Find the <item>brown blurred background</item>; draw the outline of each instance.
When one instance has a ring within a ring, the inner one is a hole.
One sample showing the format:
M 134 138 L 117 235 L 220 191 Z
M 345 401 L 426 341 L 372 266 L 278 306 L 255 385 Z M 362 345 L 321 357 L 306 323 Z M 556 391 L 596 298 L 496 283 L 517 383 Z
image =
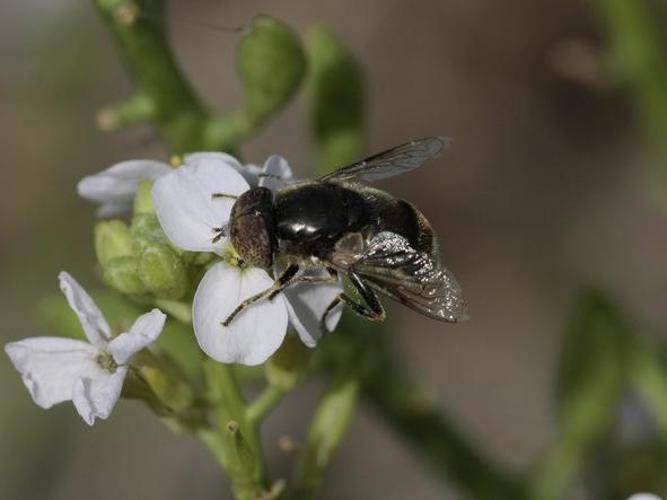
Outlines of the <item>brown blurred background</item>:
M 434 399 L 440 401 L 469 434 L 501 461 L 521 468 L 541 455 L 553 437 L 555 363 L 575 288 L 592 282 L 608 289 L 630 313 L 654 321 L 667 321 L 666 218 L 655 184 L 655 157 L 643 138 L 624 96 L 588 75 L 573 81 L 568 47 L 575 41 L 594 60 L 602 36 L 592 7 L 585 0 L 429 1 L 372 0 L 364 2 L 184 0 L 171 2 L 171 31 L 179 60 L 201 95 L 218 110 L 236 109 L 241 95 L 234 64 L 235 34 L 196 25 L 203 22 L 223 27 L 241 26 L 261 11 L 279 18 L 302 33 L 315 23 L 330 27 L 360 60 L 368 81 L 369 152 L 380 150 L 423 135 L 444 134 L 454 138 L 453 148 L 440 160 L 410 175 L 381 184 L 386 189 L 419 205 L 441 235 L 444 261 L 463 284 L 473 321 L 455 327 L 436 323 L 403 308 L 391 307 L 390 320 L 400 323 L 400 347 Z M 99 284 L 92 245 L 93 207 L 75 196 L 77 179 L 130 157 L 168 158 L 168 150 L 149 142 L 150 130 L 141 126 L 107 136 L 96 129 L 94 116 L 100 107 L 123 98 L 131 88 L 107 32 L 89 2 L 9 1 L 0 4 L 0 135 L 1 139 L 0 196 L 0 341 L 48 334 L 37 313 L 40 299 L 57 289 L 56 274 L 66 268 L 91 289 Z M 110 420 L 87 429 L 68 403 L 45 413 L 33 404 L 7 358 L 0 357 L 0 499 L 228 498 L 225 482 L 205 449 L 192 439 L 171 435 L 139 403 L 121 402 Z M 363 405 L 326 480 L 323 498 L 458 499 L 457 492 L 443 484 Z M 257 163 L 273 152 L 285 155 L 300 176 L 310 176 L 313 155 L 303 95 L 243 149 L 244 159 Z M 290 458 L 279 453 L 276 442 L 280 434 L 303 435 L 318 389 L 309 385 L 287 399 L 270 419 L 266 434 L 273 469 L 287 474 Z

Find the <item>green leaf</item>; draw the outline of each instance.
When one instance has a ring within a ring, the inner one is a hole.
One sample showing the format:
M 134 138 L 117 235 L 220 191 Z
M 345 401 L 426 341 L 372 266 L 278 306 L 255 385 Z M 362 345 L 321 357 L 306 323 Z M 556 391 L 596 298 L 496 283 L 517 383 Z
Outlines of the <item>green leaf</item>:
M 358 159 L 363 152 L 365 139 L 364 128 L 364 79 L 359 65 L 351 53 L 329 32 L 322 28 L 313 28 L 306 37 L 310 70 L 310 95 L 313 125 L 318 151 L 318 167 L 322 173 L 334 167 L 344 165 Z
M 253 128 L 262 124 L 285 105 L 297 90 L 305 72 L 306 59 L 299 38 L 291 29 L 281 22 L 268 16 L 263 15 L 255 18 L 252 23 L 249 32 L 241 38 L 238 48 L 238 66 L 246 100 L 246 116 Z

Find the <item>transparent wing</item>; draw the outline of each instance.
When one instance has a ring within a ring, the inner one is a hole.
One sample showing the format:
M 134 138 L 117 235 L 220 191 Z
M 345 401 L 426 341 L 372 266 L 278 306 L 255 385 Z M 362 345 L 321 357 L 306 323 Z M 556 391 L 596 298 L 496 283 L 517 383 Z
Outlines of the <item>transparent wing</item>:
M 343 271 L 356 273 L 378 291 L 429 317 L 446 322 L 458 322 L 468 318 L 461 288 L 451 272 L 440 266 L 427 254 L 414 249 L 404 237 L 392 232 L 381 232 L 375 236 L 360 254 L 352 255 L 348 252 L 335 252 L 331 257 L 332 265 Z
M 401 174 L 417 168 L 427 160 L 437 158 L 448 145 L 450 140 L 444 137 L 427 137 L 410 142 L 372 156 L 361 161 L 342 168 L 320 178 L 321 181 L 373 182 L 373 181 Z

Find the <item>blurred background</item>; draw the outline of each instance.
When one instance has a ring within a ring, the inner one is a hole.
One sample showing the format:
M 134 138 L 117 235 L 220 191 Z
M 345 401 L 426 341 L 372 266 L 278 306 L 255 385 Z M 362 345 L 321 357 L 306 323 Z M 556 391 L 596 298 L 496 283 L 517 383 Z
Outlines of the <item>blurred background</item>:
M 234 110 L 242 95 L 233 60 L 237 34 L 203 26 L 238 27 L 260 12 L 278 17 L 301 34 L 316 23 L 329 27 L 358 58 L 368 82 L 369 153 L 419 137 L 441 133 L 455 139 L 444 157 L 411 174 L 382 183 L 381 187 L 418 205 L 440 234 L 444 264 L 456 274 L 465 291 L 472 320 L 462 325 L 442 325 L 400 307 L 390 307 L 389 320 L 398 325 L 400 349 L 433 400 L 437 401 L 483 449 L 499 461 L 520 469 L 541 458 L 555 438 L 556 366 L 577 288 L 592 284 L 608 292 L 630 316 L 655 325 L 667 325 L 667 242 L 664 177 L 660 177 L 660 157 L 644 134 L 627 93 L 614 86 L 602 69 L 605 36 L 594 2 L 559 0 L 486 2 L 455 0 L 375 0 L 357 2 L 183 0 L 170 2 L 170 32 L 180 64 L 202 97 L 217 110 Z M 75 194 L 77 180 L 121 160 L 142 157 L 168 159 L 169 153 L 143 125 L 107 135 L 95 128 L 97 110 L 128 95 L 131 87 L 109 35 L 89 1 L 8 0 L 0 4 L 0 132 L 2 151 L 0 214 L 0 341 L 50 334 L 39 315 L 40 300 L 57 289 L 56 273 L 66 268 L 90 289 L 100 285 L 92 242 L 94 208 Z M 0 499 L 229 498 L 225 481 L 203 447 L 193 439 L 172 435 L 138 402 L 121 402 L 110 420 L 87 429 L 69 403 L 45 412 L 34 405 L 6 356 L 0 359 Z M 323 498 L 457 499 L 460 493 L 437 478 L 363 403 L 324 483 Z M 299 176 L 312 176 L 314 156 L 304 96 L 300 97 L 242 149 L 245 160 L 260 163 L 273 152 L 286 156 Z M 272 469 L 287 474 L 291 458 L 277 450 L 278 435 L 303 436 L 318 392 L 318 385 L 307 385 L 290 396 L 270 419 L 265 434 Z

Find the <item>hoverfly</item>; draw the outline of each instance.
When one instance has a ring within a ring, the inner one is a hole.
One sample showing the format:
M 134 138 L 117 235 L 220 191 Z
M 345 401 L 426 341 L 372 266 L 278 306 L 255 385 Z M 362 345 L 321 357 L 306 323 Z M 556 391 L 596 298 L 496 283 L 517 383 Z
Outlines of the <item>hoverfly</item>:
M 326 331 L 326 317 L 341 301 L 358 314 L 373 321 L 383 321 L 386 313 L 375 292 L 385 295 L 428 317 L 447 322 L 457 322 L 467 317 L 461 288 L 451 273 L 440 265 L 436 236 L 424 215 L 411 204 L 366 184 L 410 171 L 420 166 L 424 161 L 438 157 L 449 141 L 441 137 L 430 137 L 413 141 L 375 155 L 316 179 L 295 182 L 273 191 L 265 187 L 252 188 L 239 196 L 232 208 L 228 230 L 233 247 L 246 264 L 272 270 L 278 259 L 285 261 L 284 269 L 272 287 L 243 301 L 223 322 L 226 327 L 245 308 L 260 300 L 270 300 L 287 287 L 300 282 L 337 281 L 339 273 L 345 275 L 362 299 L 363 303 L 344 292 L 338 295 L 329 306 L 321 319 L 322 331 Z M 327 271 L 315 277 L 309 270 Z M 216 193 L 214 197 L 227 195 Z

